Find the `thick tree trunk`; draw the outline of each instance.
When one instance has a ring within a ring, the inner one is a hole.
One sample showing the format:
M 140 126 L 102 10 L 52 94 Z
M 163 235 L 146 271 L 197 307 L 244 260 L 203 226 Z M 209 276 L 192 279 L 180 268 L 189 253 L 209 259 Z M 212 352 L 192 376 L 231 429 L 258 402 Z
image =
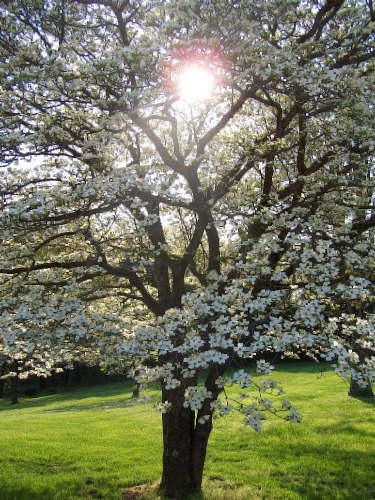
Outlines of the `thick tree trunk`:
M 360 386 L 356 381 L 352 379 L 350 383 L 350 385 L 348 395 L 354 397 L 365 397 L 367 398 L 374 397 L 374 394 L 370 383 L 369 383 L 364 387 Z
M 196 486 L 196 491 L 200 491 L 202 485 L 203 473 L 206 456 L 207 447 L 210 434 L 212 430 L 212 411 L 209 416 L 209 420 L 202 424 L 198 422 L 199 418 L 199 413 L 198 413 L 194 435 L 194 440 L 192 450 L 191 462 L 192 466 L 192 476 L 193 482 Z
M 194 431 L 194 412 L 179 405 L 173 406 L 169 412 L 163 414 L 163 467 L 161 487 L 165 495 L 169 498 L 182 498 L 193 491 L 200 487 L 194 483 L 191 472 L 191 467 L 192 447 Z
M 171 410 L 163 414 L 163 440 L 164 444 L 163 461 L 163 468 L 161 486 L 162 491 L 168 498 L 183 499 L 189 494 L 199 492 L 201 488 L 207 445 L 210 433 L 212 429 L 211 417 L 205 424 L 199 424 L 196 420 L 195 412 L 188 408 L 184 408 L 182 404 L 185 389 L 180 388 L 169 391 L 164 391 L 164 401 L 169 401 L 172 405 Z

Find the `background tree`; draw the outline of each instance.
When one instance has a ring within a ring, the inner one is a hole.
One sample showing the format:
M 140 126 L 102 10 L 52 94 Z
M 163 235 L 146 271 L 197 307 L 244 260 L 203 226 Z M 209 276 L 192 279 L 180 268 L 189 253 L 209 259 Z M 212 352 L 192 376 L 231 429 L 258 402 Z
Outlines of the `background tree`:
M 1 276 L 5 305 L 2 316 L 9 326 L 41 318 L 43 324 L 56 316 L 64 328 L 5 330 L 5 346 L 27 334 L 48 346 L 58 337 L 83 337 L 101 347 L 107 366 L 128 364 L 139 383 L 161 379 L 164 445 L 162 486 L 171 497 L 200 489 L 207 444 L 214 411 L 226 413 L 235 406 L 219 399 L 225 382 L 224 373 L 231 363 L 273 350 L 287 354 L 306 350 L 313 356 L 335 356 L 342 372 L 372 383 L 374 358 L 367 358 L 361 377 L 347 367 L 350 356 L 341 327 L 349 321 L 340 304 L 352 300 L 365 303 L 373 292 L 374 225 L 373 174 L 374 142 L 374 14 L 371 2 L 335 0 L 317 1 L 226 1 L 194 0 L 174 2 L 123 0 L 4 0 L 0 2 L 1 110 Z M 271 401 L 261 396 L 248 405 L 239 404 L 245 422 L 258 430 L 265 410 L 275 411 Z M 373 346 L 373 312 L 365 310 L 355 332 Z M 180 80 L 192 66 L 200 86 L 209 85 L 197 98 Z M 253 383 L 242 369 L 228 380 L 245 388 Z M 289 420 L 299 420 L 296 411 L 284 402 Z M 275 383 L 261 382 L 261 390 L 272 389 Z M 257 362 L 259 371 L 269 371 L 267 363 Z

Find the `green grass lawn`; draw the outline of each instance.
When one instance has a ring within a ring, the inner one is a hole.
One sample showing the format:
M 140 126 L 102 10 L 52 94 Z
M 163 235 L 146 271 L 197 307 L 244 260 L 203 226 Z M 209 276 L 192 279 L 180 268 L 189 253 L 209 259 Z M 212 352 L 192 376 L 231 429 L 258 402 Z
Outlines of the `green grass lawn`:
M 288 363 L 279 366 L 273 377 L 282 383 L 287 395 L 303 416 L 302 424 L 294 424 L 275 419 L 266 420 L 263 431 L 257 432 L 243 427 L 241 417 L 235 414 L 215 420 L 215 427 L 210 441 L 205 470 L 204 499 L 352 499 L 375 499 L 375 401 L 354 399 L 347 396 L 347 386 L 329 369 L 320 374 L 321 365 L 310 363 Z M 12 500 L 120 499 L 126 489 L 141 484 L 157 484 L 161 471 L 162 437 L 160 416 L 154 409 L 152 403 L 138 404 L 131 397 L 131 386 L 123 382 L 75 390 L 70 393 L 32 398 L 21 398 L 20 405 L 10 406 L 8 400 L 0 400 L 0 500 Z M 146 492 L 145 498 L 157 498 L 156 493 Z

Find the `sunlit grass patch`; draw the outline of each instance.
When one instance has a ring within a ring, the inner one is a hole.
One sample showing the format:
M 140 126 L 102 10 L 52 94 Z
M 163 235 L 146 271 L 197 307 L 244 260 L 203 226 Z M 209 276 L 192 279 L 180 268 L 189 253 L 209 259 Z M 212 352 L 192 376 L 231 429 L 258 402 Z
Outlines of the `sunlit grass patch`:
M 138 403 L 131 395 L 131 388 L 118 383 L 110 385 L 81 389 L 68 394 L 48 396 L 21 402 L 17 407 L 4 406 L 0 416 L 2 450 L 0 466 L 1 499 L 27 500 L 35 499 L 94 498 L 119 499 L 123 488 L 128 485 L 152 481 L 160 474 L 161 450 L 161 432 L 159 418 L 151 403 L 146 405 Z
M 273 377 L 286 389 L 287 396 L 302 414 L 302 423 L 296 424 L 277 419 L 263 421 L 263 431 L 257 432 L 243 426 L 241 415 L 235 414 L 215 420 L 207 456 L 203 493 L 199 500 L 298 499 L 371 499 L 375 497 L 375 401 L 348 398 L 346 385 L 330 370 L 320 371 L 320 364 L 280 364 Z M 158 498 L 157 486 L 161 472 L 162 438 L 160 415 L 154 409 L 158 394 L 151 392 L 152 401 L 142 405 L 132 398 L 132 384 L 116 383 L 75 390 L 69 393 L 22 400 L 18 406 L 11 407 L 8 400 L 0 401 L 0 496 L 1 500 L 67 500 L 91 498 L 110 500 L 120 500 L 128 489 L 140 498 L 151 499 Z
M 320 371 L 320 366 L 315 364 L 286 364 L 279 367 L 273 377 L 286 389 L 286 395 L 302 414 L 302 423 L 298 424 L 271 419 L 265 422 L 261 432 L 255 433 L 241 427 L 240 419 L 233 417 L 216 420 L 216 430 L 213 434 L 206 464 L 206 474 L 221 477 L 223 481 L 231 481 L 240 485 L 252 484 L 258 486 L 263 498 L 350 499 L 369 499 L 375 497 L 375 445 L 375 401 L 354 399 L 347 396 L 347 386 L 330 370 Z

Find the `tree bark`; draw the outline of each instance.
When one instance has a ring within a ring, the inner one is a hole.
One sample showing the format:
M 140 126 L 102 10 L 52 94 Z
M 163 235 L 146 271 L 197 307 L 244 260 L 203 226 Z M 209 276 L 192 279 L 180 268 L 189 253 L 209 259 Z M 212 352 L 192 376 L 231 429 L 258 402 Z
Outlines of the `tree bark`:
M 192 479 L 195 486 L 195 491 L 201 491 L 204 467 L 208 442 L 212 429 L 212 411 L 209 416 L 209 420 L 202 424 L 198 422 L 198 416 L 197 419 L 194 434 L 194 438 L 192 450 L 191 461 Z
M 369 383 L 364 387 L 359 385 L 355 380 L 351 379 L 348 395 L 354 397 L 364 397 L 369 398 L 374 397 L 374 394 L 370 383 Z
M 39 388 L 42 389 L 46 389 L 48 386 L 48 382 L 47 377 L 39 377 Z
M 17 404 L 19 403 L 18 396 L 19 380 L 18 373 L 16 376 L 11 378 L 11 403 L 12 405 Z
M 192 493 L 197 493 L 201 491 L 203 472 L 208 441 L 212 428 L 211 415 L 208 422 L 201 424 L 196 420 L 196 413 L 189 408 L 183 408 L 185 387 L 180 387 L 173 390 L 163 391 L 163 402 L 168 401 L 173 404 L 169 411 L 163 414 L 163 441 L 164 445 L 163 456 L 163 468 L 161 484 L 161 489 L 166 498 L 181 499 Z
M 132 397 L 137 398 L 139 397 L 141 385 L 139 382 L 136 382 L 133 388 Z
M 354 332 L 352 336 L 351 346 L 358 356 L 358 363 L 356 368 L 358 368 L 366 362 L 366 358 L 370 358 L 375 355 L 374 349 L 365 348 L 358 344 L 359 335 Z M 370 382 L 368 382 L 366 386 L 361 386 L 357 381 L 352 378 L 350 384 L 348 395 L 354 397 L 361 397 L 370 398 L 374 396 L 373 390 Z

